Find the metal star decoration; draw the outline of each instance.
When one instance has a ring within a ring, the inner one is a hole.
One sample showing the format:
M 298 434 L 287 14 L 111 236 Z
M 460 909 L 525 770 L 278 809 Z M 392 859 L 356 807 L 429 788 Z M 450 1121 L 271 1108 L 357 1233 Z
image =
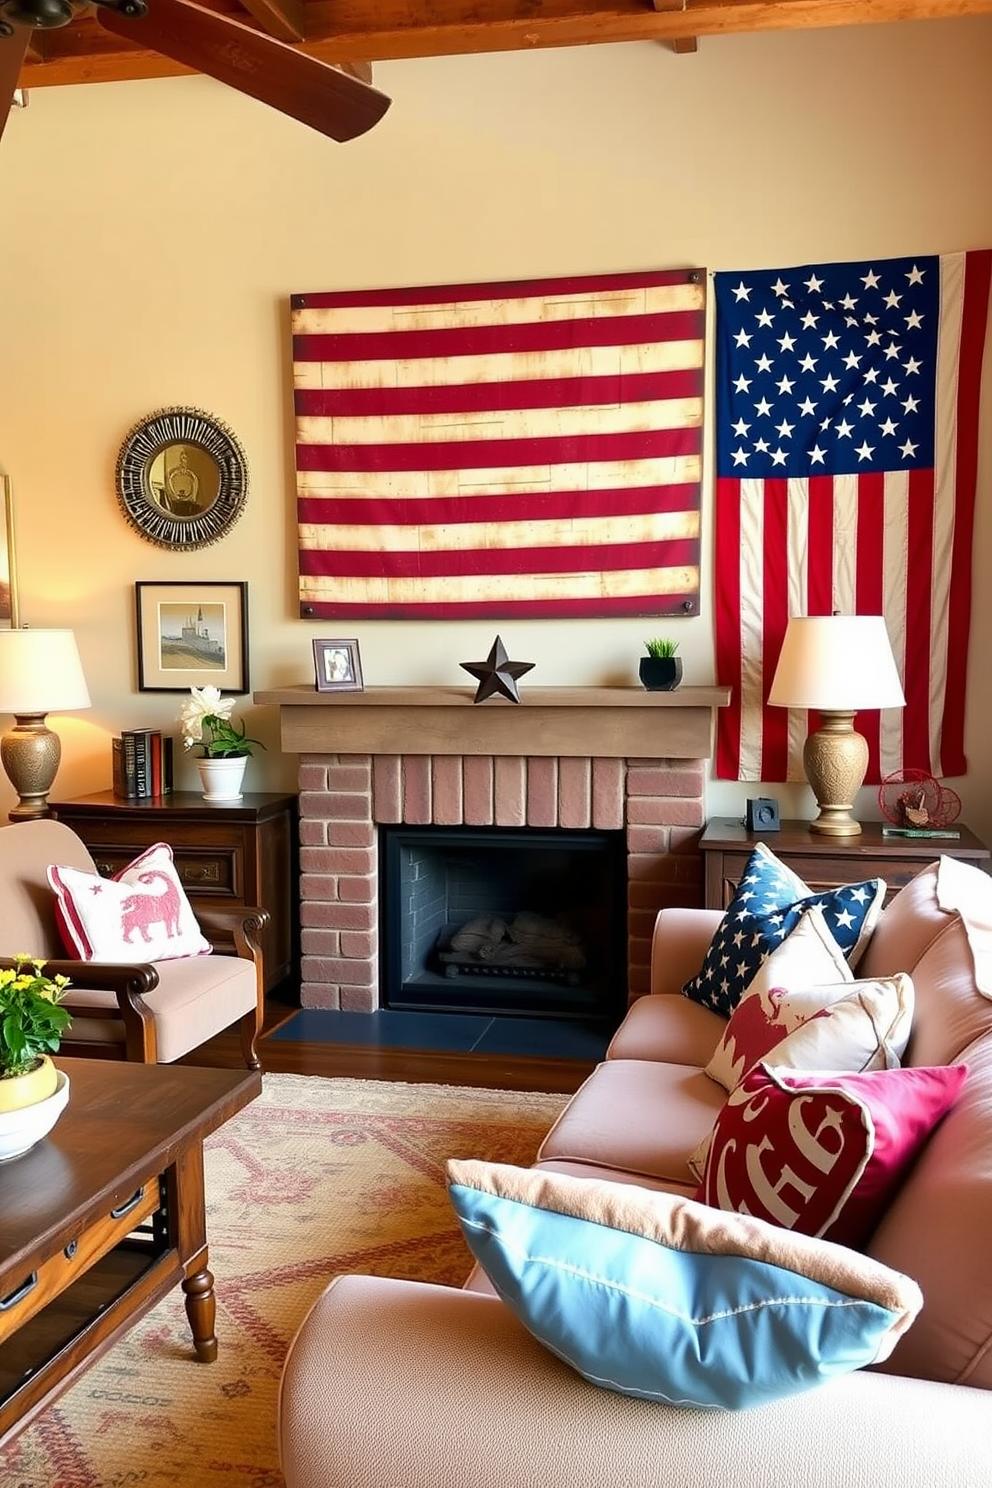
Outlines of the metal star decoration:
M 520 701 L 516 684 L 517 679 L 533 668 L 534 663 L 509 661 L 502 639 L 497 635 L 486 662 L 460 662 L 461 667 L 480 680 L 473 702 L 479 703 L 496 694 L 501 694 L 516 704 Z

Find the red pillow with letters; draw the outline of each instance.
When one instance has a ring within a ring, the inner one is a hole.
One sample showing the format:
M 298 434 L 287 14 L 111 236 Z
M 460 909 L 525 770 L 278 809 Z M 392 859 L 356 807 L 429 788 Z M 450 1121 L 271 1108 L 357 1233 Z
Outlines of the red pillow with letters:
M 913 1067 L 848 1074 L 809 1073 L 757 1064 L 745 1077 L 717 1117 L 703 1178 L 694 1198 L 715 1207 L 749 1214 L 803 1233 L 861 1249 L 876 1227 L 905 1172 L 939 1120 L 955 1102 L 967 1075 L 967 1066 Z

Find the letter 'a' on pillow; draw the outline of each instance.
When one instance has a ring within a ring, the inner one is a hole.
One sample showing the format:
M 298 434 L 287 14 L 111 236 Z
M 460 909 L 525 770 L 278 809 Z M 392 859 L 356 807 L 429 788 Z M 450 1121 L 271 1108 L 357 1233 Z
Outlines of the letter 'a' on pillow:
M 540 1342 L 594 1385 L 647 1400 L 711 1409 L 740 1409 L 803 1392 L 832 1377 L 886 1359 L 923 1304 L 919 1287 L 910 1278 L 845 1248 L 787 1231 L 745 1215 L 722 1213 L 683 1197 L 633 1186 L 478 1161 L 448 1162 L 449 1192 L 469 1245 L 503 1301 Z
M 175 868 L 171 846 L 158 842 L 110 879 L 69 867 L 49 866 L 48 879 L 56 898 L 56 921 L 68 955 L 76 959 L 120 964 L 157 961 L 211 953 L 211 946 L 203 936 Z
M 886 890 L 885 881 L 875 878 L 814 894 L 804 882 L 762 843 L 757 844 L 750 856 L 733 897 L 714 936 L 699 973 L 683 985 L 684 995 L 728 1018 L 765 959 L 795 929 L 806 910 L 820 905 L 827 929 L 841 949 L 850 967 L 854 970 L 882 910 Z
M 857 1074 L 834 1074 L 794 1071 L 759 1062 L 729 1097 L 714 1126 L 702 1181 L 694 1197 L 701 1202 L 766 1219 L 774 1224 L 858 1249 L 868 1242 L 907 1170 L 936 1125 L 956 1101 L 967 1075 L 967 1066 L 908 1067 Z

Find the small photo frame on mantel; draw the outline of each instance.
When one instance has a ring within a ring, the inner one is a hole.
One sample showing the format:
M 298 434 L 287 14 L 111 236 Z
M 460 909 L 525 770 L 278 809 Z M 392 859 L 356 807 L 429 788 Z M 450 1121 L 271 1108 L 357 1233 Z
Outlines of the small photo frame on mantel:
M 348 691 L 363 691 L 363 684 L 358 639 L 314 639 L 313 645 L 316 687 L 317 692 Z
M 244 694 L 249 692 L 248 586 L 246 581 L 139 582 L 135 582 L 138 691 L 186 692 L 193 686 L 213 685 L 223 693 Z

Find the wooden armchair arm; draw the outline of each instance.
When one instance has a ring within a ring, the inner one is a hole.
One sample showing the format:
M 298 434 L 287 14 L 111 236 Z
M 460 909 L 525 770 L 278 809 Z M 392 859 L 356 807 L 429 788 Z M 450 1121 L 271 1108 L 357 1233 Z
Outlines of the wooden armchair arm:
M 261 939 L 262 933 L 271 920 L 270 912 L 263 907 L 197 906 L 196 912 L 201 931 L 210 942 L 214 952 L 235 955 L 253 963 L 256 993 L 255 1010 L 241 1019 L 241 1044 L 247 1067 L 256 1069 L 260 1067 L 255 1043 L 263 1028 L 265 1004 L 265 980 L 264 957 Z
M 116 996 L 139 997 L 158 986 L 159 978 L 155 967 L 148 963 L 124 964 L 50 958 L 43 961 L 46 976 L 63 975 L 68 977 L 74 987 L 114 992 Z M 0 958 L 0 969 L 12 968 L 15 964 L 14 958 Z
M 108 991 L 114 994 L 124 1026 L 128 1058 L 153 1064 L 157 1059 L 157 1044 L 153 1014 L 144 1001 L 144 995 L 159 985 L 159 976 L 154 966 L 148 963 L 124 964 L 50 958 L 44 961 L 45 973 L 49 976 L 63 975 L 69 978 L 73 989 Z M 12 958 L 0 958 L 0 968 L 10 968 L 16 964 Z
M 221 953 L 234 953 L 240 957 L 252 960 L 261 965 L 262 951 L 261 934 L 272 918 L 269 911 L 261 907 L 205 906 L 198 904 L 196 910 L 197 921 L 204 936 L 211 944 L 213 951 Z

